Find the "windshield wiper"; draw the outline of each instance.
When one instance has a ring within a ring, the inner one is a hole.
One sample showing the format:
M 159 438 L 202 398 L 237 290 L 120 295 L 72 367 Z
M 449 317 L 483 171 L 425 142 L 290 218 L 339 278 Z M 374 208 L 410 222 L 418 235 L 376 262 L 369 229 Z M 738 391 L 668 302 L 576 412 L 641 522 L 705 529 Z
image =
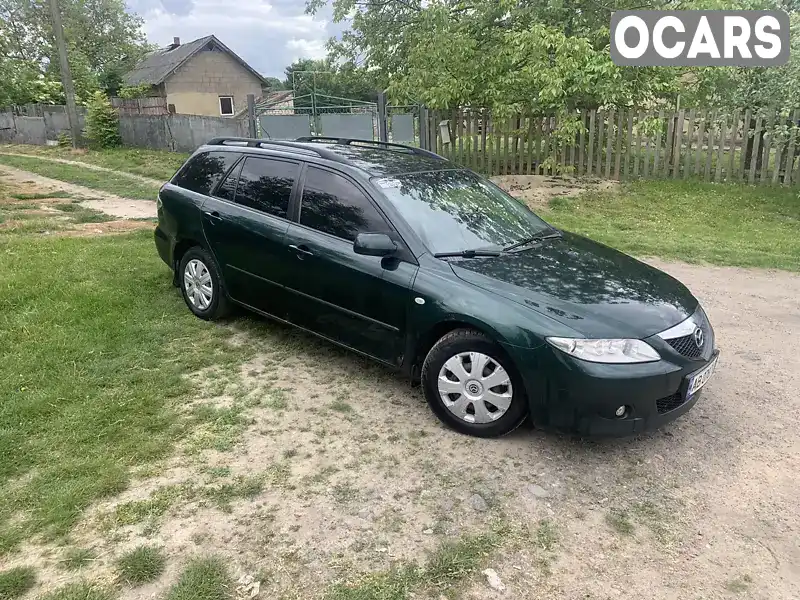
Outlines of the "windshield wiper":
M 495 257 L 500 256 L 501 252 L 497 250 L 466 249 L 466 250 L 451 252 L 447 252 L 432 254 L 436 258 L 460 257 L 464 258 L 487 257 Z
M 555 230 L 546 234 L 539 233 L 514 243 L 502 249 L 504 253 L 518 248 L 537 241 L 563 237 L 561 233 Z

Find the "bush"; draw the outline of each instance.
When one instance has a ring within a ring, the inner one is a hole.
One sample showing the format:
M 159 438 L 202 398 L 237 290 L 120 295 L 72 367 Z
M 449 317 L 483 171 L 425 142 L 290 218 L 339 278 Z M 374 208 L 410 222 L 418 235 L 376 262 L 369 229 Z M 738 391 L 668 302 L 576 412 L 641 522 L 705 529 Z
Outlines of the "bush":
M 118 116 L 105 93 L 98 91 L 93 94 L 87 105 L 86 126 L 86 137 L 91 147 L 106 148 L 116 147 L 121 145 Z

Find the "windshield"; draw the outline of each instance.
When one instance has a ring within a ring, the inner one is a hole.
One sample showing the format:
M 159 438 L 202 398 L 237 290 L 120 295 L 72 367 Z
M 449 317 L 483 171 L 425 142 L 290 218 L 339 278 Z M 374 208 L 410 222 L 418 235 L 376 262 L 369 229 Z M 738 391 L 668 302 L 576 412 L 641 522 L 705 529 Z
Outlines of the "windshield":
M 374 181 L 423 241 L 433 254 L 480 249 L 499 249 L 551 228 L 521 203 L 481 177 L 469 171 L 445 170 L 381 178 Z

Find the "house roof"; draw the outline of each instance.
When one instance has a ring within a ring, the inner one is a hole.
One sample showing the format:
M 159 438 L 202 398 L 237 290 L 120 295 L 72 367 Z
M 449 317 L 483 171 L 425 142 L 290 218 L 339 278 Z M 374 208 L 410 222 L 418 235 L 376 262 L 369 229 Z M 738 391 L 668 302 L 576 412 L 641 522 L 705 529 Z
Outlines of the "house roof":
M 265 79 L 242 59 L 220 41 L 213 34 L 175 47 L 162 48 L 150 54 L 137 64 L 135 68 L 124 76 L 125 84 L 133 86 L 144 84 L 157 85 L 163 83 L 173 72 L 199 52 L 212 44 L 224 51 L 261 81 L 265 83 Z

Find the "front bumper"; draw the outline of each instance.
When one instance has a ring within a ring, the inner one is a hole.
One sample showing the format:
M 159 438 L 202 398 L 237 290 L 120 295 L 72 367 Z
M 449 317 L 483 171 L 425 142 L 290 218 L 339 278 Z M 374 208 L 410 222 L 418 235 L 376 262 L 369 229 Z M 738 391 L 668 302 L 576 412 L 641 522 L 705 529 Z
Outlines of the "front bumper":
M 532 417 L 536 425 L 591 436 L 622 437 L 656 429 L 674 420 L 691 409 L 698 400 L 702 390 L 688 397 L 689 377 L 704 368 L 719 356 L 719 350 L 711 349 L 701 360 L 690 360 L 677 356 L 650 363 L 620 365 L 592 363 L 574 358 L 546 345 L 534 350 L 507 349 L 521 366 L 520 370 L 528 393 Z M 627 406 L 628 410 L 621 418 L 614 413 L 620 406 Z

